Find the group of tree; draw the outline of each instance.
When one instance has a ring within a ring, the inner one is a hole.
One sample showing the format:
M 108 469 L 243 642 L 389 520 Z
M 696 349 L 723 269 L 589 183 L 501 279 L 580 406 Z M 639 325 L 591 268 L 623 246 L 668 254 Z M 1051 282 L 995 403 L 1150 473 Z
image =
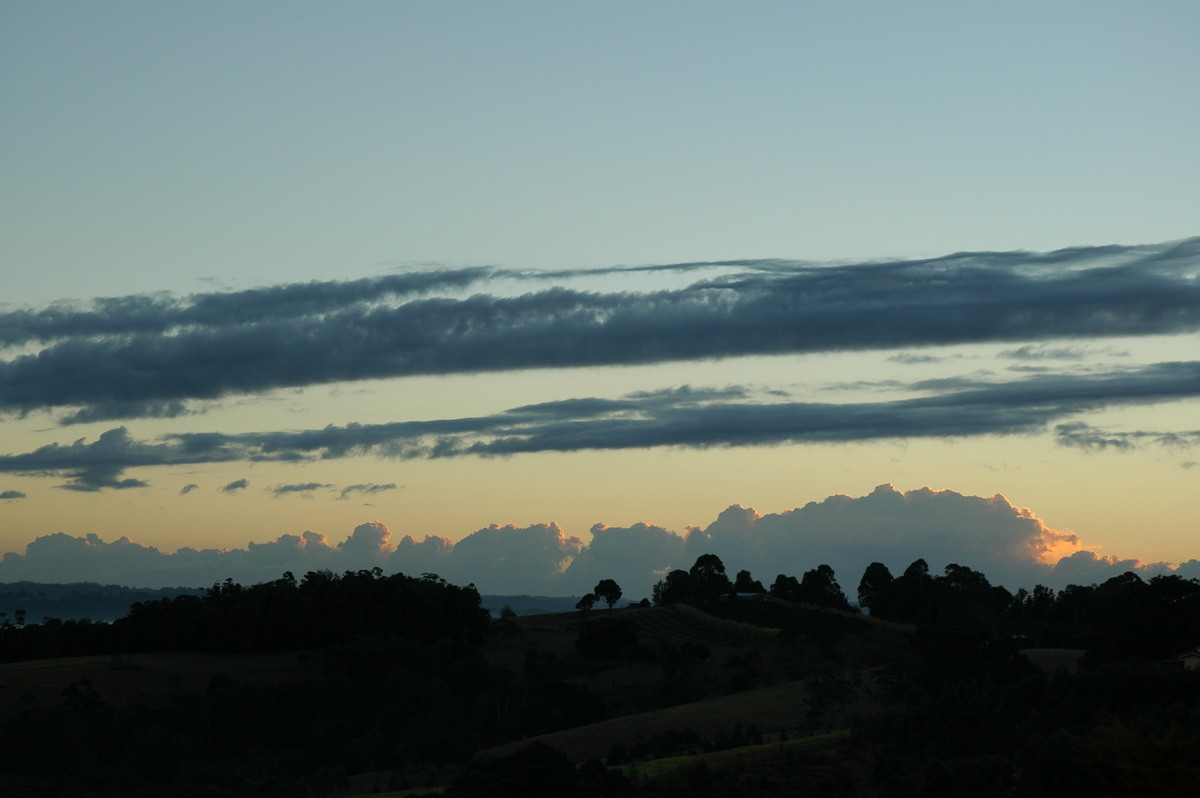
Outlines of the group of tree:
M 707 553 L 700 555 L 689 570 L 676 569 L 667 573 L 664 579 L 658 582 L 653 589 L 653 604 L 658 605 L 711 601 L 734 591 L 734 583 L 730 581 L 726 574 L 725 565 L 717 555 Z
M 897 578 L 879 561 L 867 566 L 858 588 L 859 603 L 875 617 L 936 630 L 972 631 L 979 637 L 994 640 L 1018 640 L 1026 647 L 1078 648 L 1087 650 L 1091 656 L 1113 659 L 1159 659 L 1200 644 L 1200 582 L 1172 574 L 1157 575 L 1147 580 L 1130 571 L 1092 586 L 1071 585 L 1059 591 L 1040 585 L 1013 593 L 1003 587 L 992 585 L 983 573 L 955 563 L 946 566 L 941 576 L 933 576 L 924 560 L 918 558 Z
M 1027 647 L 1064 647 L 1086 649 L 1094 656 L 1113 658 L 1160 658 L 1200 645 L 1200 581 L 1171 574 L 1157 575 L 1147 580 L 1131 571 L 1092 586 L 1070 585 L 1059 592 L 1042 585 L 1012 591 L 991 583 L 983 572 L 952 562 L 935 576 L 924 559 L 915 560 L 896 578 L 885 564 L 876 561 L 867 566 L 857 586 L 858 608 L 849 602 L 829 565 L 822 564 L 804 572 L 800 578 L 780 573 L 767 591 L 747 570 L 739 571 L 734 582 L 727 577 L 725 564 L 714 554 L 702 554 L 688 570 L 672 569 L 653 589 L 654 605 L 681 603 L 708 605 L 720 599 L 757 594 L 815 607 L 855 612 L 860 606 L 874 617 L 935 631 L 943 643 L 958 634 L 963 645 L 1020 641 Z
M 481 640 L 491 621 L 473 584 L 460 588 L 430 573 L 415 578 L 402 574 L 385 575 L 379 568 L 336 574 L 327 570 L 309 572 L 299 581 L 288 571 L 279 579 L 246 587 L 229 580 L 215 584 L 203 595 L 182 595 L 134 604 L 126 616 L 108 624 L 48 619 L 39 624 L 0 624 L 0 660 L 8 661 L 78 655 L 151 651 L 249 653 L 322 649 L 366 635 L 394 635 L 430 643 L 446 637 L 470 641 Z
M 598 601 L 605 601 L 610 611 L 622 595 L 622 591 L 616 581 L 610 578 L 604 578 L 599 581 L 591 593 L 586 594 L 576 603 L 576 608 L 582 611 L 590 610 Z
M 709 602 L 725 597 L 760 595 L 827 608 L 849 610 L 853 609 L 835 578 L 833 568 L 824 564 L 805 572 L 800 579 L 780 573 L 768 590 L 746 570 L 739 571 L 734 582 L 728 579 L 723 561 L 714 553 L 701 554 L 689 570 L 676 569 L 669 572 L 653 588 L 654 605 Z

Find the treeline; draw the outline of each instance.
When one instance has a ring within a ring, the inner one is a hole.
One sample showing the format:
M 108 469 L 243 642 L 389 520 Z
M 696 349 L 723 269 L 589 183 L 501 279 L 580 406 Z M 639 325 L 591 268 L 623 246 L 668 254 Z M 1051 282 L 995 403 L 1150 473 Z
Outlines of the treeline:
M 1158 575 L 1147 581 L 1131 571 L 1092 586 L 1071 585 L 1059 592 L 1041 585 L 1011 593 L 1003 587 L 991 585 L 984 573 L 951 563 L 940 576 L 931 575 L 925 560 L 917 560 L 895 579 L 884 565 L 874 562 L 865 571 L 858 589 L 859 603 L 879 618 L 935 629 L 974 632 L 991 640 L 1006 639 L 1018 641 L 1023 648 L 1085 648 L 1091 656 L 1112 659 L 1160 659 L 1200 644 L 1200 582 L 1175 575 Z
M 326 570 L 309 572 L 298 580 L 289 572 L 276 580 L 246 587 L 229 580 L 212 585 L 203 595 L 179 595 L 135 603 L 126 615 L 110 624 L 47 618 L 41 623 L 25 623 L 22 616 L 0 618 L 0 661 L 142 651 L 246 653 L 319 649 L 367 634 L 394 635 L 427 642 L 449 637 L 477 642 L 487 630 L 489 617 L 474 586 L 453 586 L 433 574 L 385 576 L 379 568 L 336 574 Z M 1161 658 L 1200 644 L 1200 581 L 1162 574 L 1145 581 L 1132 571 L 1092 586 L 1071 585 L 1059 592 L 1041 585 L 1013 592 L 991 584 L 984 573 L 953 563 L 936 576 L 920 558 L 896 577 L 879 561 L 867 566 L 858 584 L 857 603 L 874 617 L 992 642 L 1016 640 L 1024 647 L 1082 648 L 1094 656 L 1123 659 Z M 689 570 L 672 570 L 653 588 L 653 604 L 691 603 L 705 605 L 732 597 L 758 594 L 816 607 L 856 611 L 828 565 L 821 564 L 797 577 L 779 573 L 768 589 L 744 569 L 731 581 L 719 556 L 704 553 Z M 601 597 L 610 607 L 620 597 L 620 586 L 606 578 L 582 609 Z
M 156 651 L 250 653 L 314 650 L 349 642 L 365 635 L 397 636 L 410 641 L 434 642 L 447 637 L 477 643 L 487 631 L 490 618 L 474 586 L 455 586 L 430 573 L 417 578 L 399 574 L 385 576 L 379 568 L 335 574 L 326 570 L 309 572 L 299 581 L 289 572 L 279 579 L 246 587 L 229 580 L 213 585 L 203 596 L 185 595 L 134 604 L 126 616 L 110 624 L 47 619 L 40 624 L 0 623 L 0 662 L 79 655 Z
M 717 555 L 707 553 L 700 556 L 689 570 L 676 569 L 670 572 L 653 587 L 653 604 L 660 605 L 679 603 L 702 603 L 726 597 L 751 596 L 758 594 L 826 608 L 852 610 L 851 606 L 836 579 L 832 568 L 824 564 L 804 573 L 801 579 L 783 574 L 778 575 L 768 591 L 748 570 L 739 571 L 733 581 L 728 578 L 725 565 Z
M 883 563 L 873 562 L 865 570 L 856 588 L 858 605 L 874 617 L 927 629 L 944 642 L 960 636 L 959 645 L 1013 643 L 1025 648 L 1084 648 L 1091 656 L 1113 659 L 1159 659 L 1200 645 L 1200 581 L 1175 575 L 1158 575 L 1146 580 L 1131 571 L 1091 586 L 1071 585 L 1058 592 L 1043 585 L 1012 591 L 992 584 L 982 572 L 951 562 L 939 576 L 931 573 L 925 559 L 917 559 L 896 578 Z M 654 604 L 691 603 L 712 608 L 721 600 L 757 594 L 823 608 L 858 612 L 849 601 L 830 566 L 823 564 L 803 573 L 801 578 L 779 573 L 768 590 L 747 571 L 740 571 L 733 581 L 727 577 L 724 563 L 716 555 L 704 554 L 687 570 L 673 570 L 653 588 Z

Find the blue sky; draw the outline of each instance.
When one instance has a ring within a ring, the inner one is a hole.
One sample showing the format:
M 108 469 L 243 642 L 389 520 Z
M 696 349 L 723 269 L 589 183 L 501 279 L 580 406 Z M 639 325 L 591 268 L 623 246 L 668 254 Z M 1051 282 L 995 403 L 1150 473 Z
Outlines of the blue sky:
M 882 483 L 1006 499 L 1099 556 L 1183 563 L 1195 555 L 1194 330 L 1200 147 L 1199 7 L 1192 3 L 501 3 L 7 3 L 0 5 L 0 309 L 6 324 L 0 391 L 0 551 L 19 553 L 42 535 L 131 540 L 169 553 L 184 547 L 233 549 L 311 530 L 338 542 L 365 521 L 384 521 L 398 537 L 461 539 L 492 524 L 556 524 L 588 545 L 592 524 L 656 523 L 676 534 L 708 525 L 731 503 L 774 514 L 840 493 L 867 498 Z M 341 455 L 280 443 L 324 429 L 379 437 Z M 816 410 L 841 417 L 839 432 L 814 433 Z M 280 305 L 306 287 L 321 309 Z M 876 435 L 862 432 L 866 410 L 882 412 Z M 982 402 L 990 415 L 967 424 L 965 410 Z

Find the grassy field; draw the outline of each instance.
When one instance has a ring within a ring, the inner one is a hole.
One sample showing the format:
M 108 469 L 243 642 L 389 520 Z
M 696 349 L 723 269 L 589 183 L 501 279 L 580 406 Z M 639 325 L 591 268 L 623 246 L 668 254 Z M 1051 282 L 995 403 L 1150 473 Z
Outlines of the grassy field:
M 228 674 L 238 679 L 281 683 L 299 681 L 311 674 L 314 666 L 303 656 L 295 653 L 243 655 L 154 653 L 146 654 L 76 657 L 0 664 L 0 719 L 7 719 L 19 709 L 23 696 L 30 696 L 41 705 L 53 705 L 62 700 L 63 691 L 72 683 L 87 680 L 105 701 L 119 707 L 146 697 L 169 692 L 203 689 L 215 675 Z
M 625 775 L 636 778 L 659 778 L 681 769 L 702 763 L 711 769 L 738 769 L 792 754 L 812 751 L 842 742 L 849 737 L 849 732 L 841 731 L 792 739 L 705 753 L 651 760 L 621 767 Z
M 892 648 L 891 637 L 900 633 L 881 624 L 848 625 L 840 616 L 810 608 L 790 611 L 788 605 L 732 608 L 746 611 L 736 619 L 718 617 L 689 605 L 523 616 L 494 628 L 480 650 L 492 664 L 520 674 L 532 667 L 547 668 L 558 679 L 587 688 L 611 718 L 599 722 L 519 740 L 476 753 L 480 759 L 507 755 L 537 740 L 561 751 L 576 763 L 606 758 L 615 743 L 630 747 L 668 732 L 690 730 L 704 740 L 713 740 L 755 727 L 767 743 L 740 749 L 638 763 L 637 774 L 645 779 L 699 762 L 715 769 L 830 743 L 839 736 L 811 732 L 846 728 L 850 711 L 872 710 L 866 688 L 874 662 Z M 0 665 L 0 718 L 13 716 L 25 695 L 48 707 L 60 703 L 67 686 L 86 679 L 108 705 L 118 708 L 207 688 L 214 676 L 226 674 L 240 681 L 283 685 L 321 676 L 322 658 L 300 653 L 244 655 L 158 653 L 68 658 Z M 612 659 L 587 659 L 575 647 L 581 625 L 605 618 L 629 620 L 637 629 L 639 645 Z M 448 783 L 454 772 L 438 769 L 351 774 L 349 794 L 400 796 L 437 793 L 438 788 L 386 792 L 387 785 Z M 814 721 L 812 700 L 830 674 L 853 674 L 852 696 Z M 843 640 L 806 633 L 783 642 L 778 627 L 748 621 L 777 619 L 794 629 L 846 628 Z M 781 729 L 791 738 L 780 742 Z
M 782 728 L 794 729 L 803 717 L 806 710 L 807 689 L 802 682 L 789 682 L 677 706 L 612 719 L 514 742 L 479 752 L 480 757 L 502 756 L 513 752 L 536 740 L 563 751 L 575 762 L 605 757 L 614 743 L 630 744 L 640 737 L 644 738 L 672 730 L 690 729 L 707 738 L 719 732 L 730 732 L 739 722 L 743 728 L 754 725 L 764 733 L 775 732 Z
M 1069 673 L 1075 673 L 1078 667 L 1078 661 L 1085 652 L 1081 649 L 1048 649 L 1023 649 L 1020 653 L 1026 657 L 1030 662 L 1043 670 L 1047 675 L 1052 676 L 1060 666 L 1066 668 Z
M 623 617 L 631 618 L 638 626 L 639 636 L 648 641 L 663 640 L 674 645 L 695 644 L 711 647 L 730 646 L 768 646 L 774 642 L 779 630 L 715 617 L 688 605 L 679 604 L 665 607 L 629 610 Z
M 664 777 L 682 769 L 702 764 L 712 770 L 752 768 L 756 765 L 792 755 L 816 751 L 835 745 L 847 739 L 850 733 L 842 731 L 780 741 L 776 735 L 771 741 L 760 744 L 686 756 L 670 757 L 640 762 L 619 767 L 620 771 L 633 780 L 651 780 Z M 429 788 L 386 792 L 369 791 L 356 794 L 351 798 L 409 798 L 413 796 L 443 794 L 444 788 Z

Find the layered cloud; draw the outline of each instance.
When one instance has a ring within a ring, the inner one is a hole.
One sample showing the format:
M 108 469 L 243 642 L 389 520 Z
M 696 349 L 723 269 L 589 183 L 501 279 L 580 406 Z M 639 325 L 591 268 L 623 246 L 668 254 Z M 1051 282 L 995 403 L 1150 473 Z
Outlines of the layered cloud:
M 169 417 L 188 412 L 189 402 L 288 387 L 397 376 L 643 363 L 768 354 L 898 348 L 959 343 L 1175 333 L 1200 329 L 1200 238 L 1150 246 L 1073 248 L 1049 253 L 963 253 L 935 259 L 825 265 L 780 261 L 742 261 L 551 273 L 474 269 L 420 273 L 355 281 L 314 283 L 187 297 L 139 296 L 97 300 L 83 308 L 57 307 L 0 313 L 0 346 L 19 352 L 0 363 L 0 412 L 19 413 L 62 408 L 61 422 L 143 417 Z M 483 285 L 521 285 L 651 273 L 687 276 L 714 273 L 680 288 L 615 292 L 557 285 L 526 292 L 460 294 Z
M 395 483 L 378 484 L 374 483 L 362 483 L 344 487 L 340 491 L 338 498 L 342 500 L 346 500 L 355 495 L 366 496 L 373 496 L 378 494 L 397 490 L 400 487 Z
M 493 525 L 473 532 L 457 542 L 434 536 L 395 539 L 386 525 L 377 522 L 360 525 L 342 542 L 333 544 L 324 536 L 309 531 L 231 550 L 185 548 L 169 553 L 122 538 L 108 543 L 93 535 L 75 537 L 60 533 L 36 538 L 23 553 L 7 553 L 0 562 L 0 583 L 24 580 L 56 582 L 94 581 L 144 587 L 204 586 L 229 578 L 245 583 L 276 579 L 288 570 L 299 576 L 313 569 L 352 570 L 378 567 L 388 572 L 435 573 L 459 584 L 473 583 L 483 592 L 500 594 L 577 595 L 590 591 L 601 578 L 616 578 L 629 599 L 650 595 L 653 584 L 672 568 L 688 568 L 701 553 L 716 553 L 730 572 L 745 569 L 768 584 L 780 573 L 797 576 L 821 563 L 831 565 L 845 591 L 852 597 L 866 565 L 879 560 L 897 573 L 921 557 L 937 572 L 951 563 L 972 567 L 1008 588 L 1095 583 L 1130 570 L 1147 576 L 1172 570 L 1171 566 L 1100 555 L 1072 533 L 1051 529 L 1031 510 L 1013 506 L 1003 496 L 981 497 L 925 488 L 903 492 L 887 484 L 862 497 L 834 496 L 786 512 L 764 514 L 734 504 L 706 527 L 676 532 L 646 523 L 617 528 L 596 524 L 586 542 L 551 523 L 521 527 Z M 1192 561 L 1173 567 L 1183 576 L 1200 576 L 1200 562 Z
M 968 379 L 927 381 L 891 388 L 911 395 L 890 401 L 825 403 L 791 401 L 779 391 L 756 392 L 748 388 L 699 389 L 690 387 L 633 393 L 617 399 L 584 398 L 532 404 L 485 416 L 376 424 L 354 424 L 288 432 L 171 434 L 152 440 L 137 440 L 123 427 L 111 429 L 91 443 L 81 438 L 69 444 L 51 444 L 29 452 L 0 455 L 0 472 L 65 475 L 65 487 L 77 490 L 141 487 L 147 482 L 122 475 L 128 469 L 229 462 L 300 462 L 369 455 L 404 459 L 510 455 L 533 452 L 629 449 L 662 446 L 703 447 L 1034 433 L 1053 428 L 1061 444 L 1086 448 L 1129 448 L 1145 442 L 1189 446 L 1200 442 L 1200 432 L 1104 431 L 1079 420 L 1078 415 L 1110 407 L 1200 397 L 1200 361 L 1155 364 L 1095 374 L 1041 374 L 1003 383 Z M 320 483 L 278 486 L 276 496 L 333 487 Z M 246 479 L 224 486 L 227 493 L 247 486 Z M 388 488 L 361 486 L 363 493 Z

